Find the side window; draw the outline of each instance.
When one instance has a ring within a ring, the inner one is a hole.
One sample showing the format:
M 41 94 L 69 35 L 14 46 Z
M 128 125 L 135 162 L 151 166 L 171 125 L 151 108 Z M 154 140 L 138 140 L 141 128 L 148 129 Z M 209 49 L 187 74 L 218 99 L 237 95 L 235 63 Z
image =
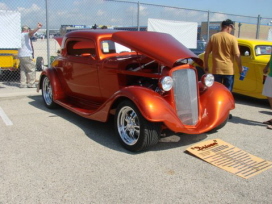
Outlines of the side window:
M 251 55 L 250 48 L 245 46 L 239 45 L 239 48 L 241 56 L 250 56 Z
M 271 53 L 271 46 L 269 45 L 258 45 L 260 46 L 256 46 L 255 49 L 256 55 L 270 55 Z
M 105 54 L 116 53 L 114 42 L 110 40 L 104 40 L 106 41 L 102 41 L 101 44 L 102 53 Z
M 91 56 L 96 56 L 95 45 L 93 41 L 84 41 L 76 40 L 72 40 L 67 43 L 67 54 L 71 56 L 84 57 Z
M 132 50 L 131 49 L 120 44 L 112 41 L 110 40 L 105 40 L 101 42 L 101 50 L 103 54 L 119 53 L 126 52 L 132 52 Z

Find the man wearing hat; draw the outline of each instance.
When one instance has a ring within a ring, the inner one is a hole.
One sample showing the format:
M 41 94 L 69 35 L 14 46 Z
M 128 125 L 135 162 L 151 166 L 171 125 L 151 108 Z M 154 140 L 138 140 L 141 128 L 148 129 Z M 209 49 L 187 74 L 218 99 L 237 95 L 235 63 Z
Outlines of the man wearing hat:
M 21 40 L 21 47 L 19 50 L 18 55 L 20 62 L 20 87 L 22 88 L 26 88 L 26 87 L 30 88 L 34 88 L 36 87 L 35 82 L 36 78 L 36 74 L 35 69 L 36 71 L 36 66 L 33 60 L 33 50 L 32 43 L 30 38 L 42 27 L 42 23 L 38 23 L 37 28 L 36 28 L 32 30 L 27 26 L 26 25 L 22 27 Z
M 234 80 L 234 60 L 237 63 L 240 73 L 243 71 L 238 44 L 236 37 L 230 34 L 234 28 L 234 23 L 231 19 L 227 19 L 221 23 L 221 32 L 215 33 L 217 34 L 212 35 L 206 47 L 204 57 L 204 70 L 206 73 L 211 72 L 214 76 L 216 81 L 223 84 L 232 92 Z M 212 69 L 210 70 L 208 64 L 209 55 L 212 51 Z

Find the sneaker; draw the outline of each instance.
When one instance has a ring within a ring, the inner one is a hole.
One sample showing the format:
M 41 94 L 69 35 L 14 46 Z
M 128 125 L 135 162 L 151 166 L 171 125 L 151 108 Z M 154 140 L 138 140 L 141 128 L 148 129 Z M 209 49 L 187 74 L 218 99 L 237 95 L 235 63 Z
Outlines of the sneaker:
M 272 125 L 272 119 L 270 119 L 270 120 L 262 122 L 262 124 Z
M 229 114 L 229 119 L 232 119 L 233 115 L 232 117 L 232 114 Z
M 34 84 L 26 86 L 29 88 L 36 88 L 36 85 Z

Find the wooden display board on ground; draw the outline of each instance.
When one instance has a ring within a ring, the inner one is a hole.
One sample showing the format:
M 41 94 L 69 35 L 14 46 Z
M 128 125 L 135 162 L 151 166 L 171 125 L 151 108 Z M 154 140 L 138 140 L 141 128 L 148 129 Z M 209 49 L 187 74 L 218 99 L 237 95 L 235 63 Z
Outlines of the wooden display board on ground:
M 250 154 L 230 144 L 219 139 L 210 140 L 206 141 L 196 144 L 186 150 L 190 152 L 190 153 L 194 155 L 211 164 L 227 171 L 243 178 L 247 179 L 264 171 L 272 167 L 272 162 L 265 160 Z

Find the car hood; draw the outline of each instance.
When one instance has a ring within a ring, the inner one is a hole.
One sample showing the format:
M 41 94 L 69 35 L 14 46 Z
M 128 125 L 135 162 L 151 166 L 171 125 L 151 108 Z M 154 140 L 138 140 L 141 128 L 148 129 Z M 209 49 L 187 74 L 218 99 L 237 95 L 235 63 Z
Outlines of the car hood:
M 112 39 L 118 43 L 130 48 L 160 62 L 166 66 L 171 67 L 179 60 L 186 59 L 190 58 L 198 64 L 201 65 L 203 64 L 202 60 L 177 40 L 169 34 L 156 32 L 134 31 L 117 32 L 112 35 Z

